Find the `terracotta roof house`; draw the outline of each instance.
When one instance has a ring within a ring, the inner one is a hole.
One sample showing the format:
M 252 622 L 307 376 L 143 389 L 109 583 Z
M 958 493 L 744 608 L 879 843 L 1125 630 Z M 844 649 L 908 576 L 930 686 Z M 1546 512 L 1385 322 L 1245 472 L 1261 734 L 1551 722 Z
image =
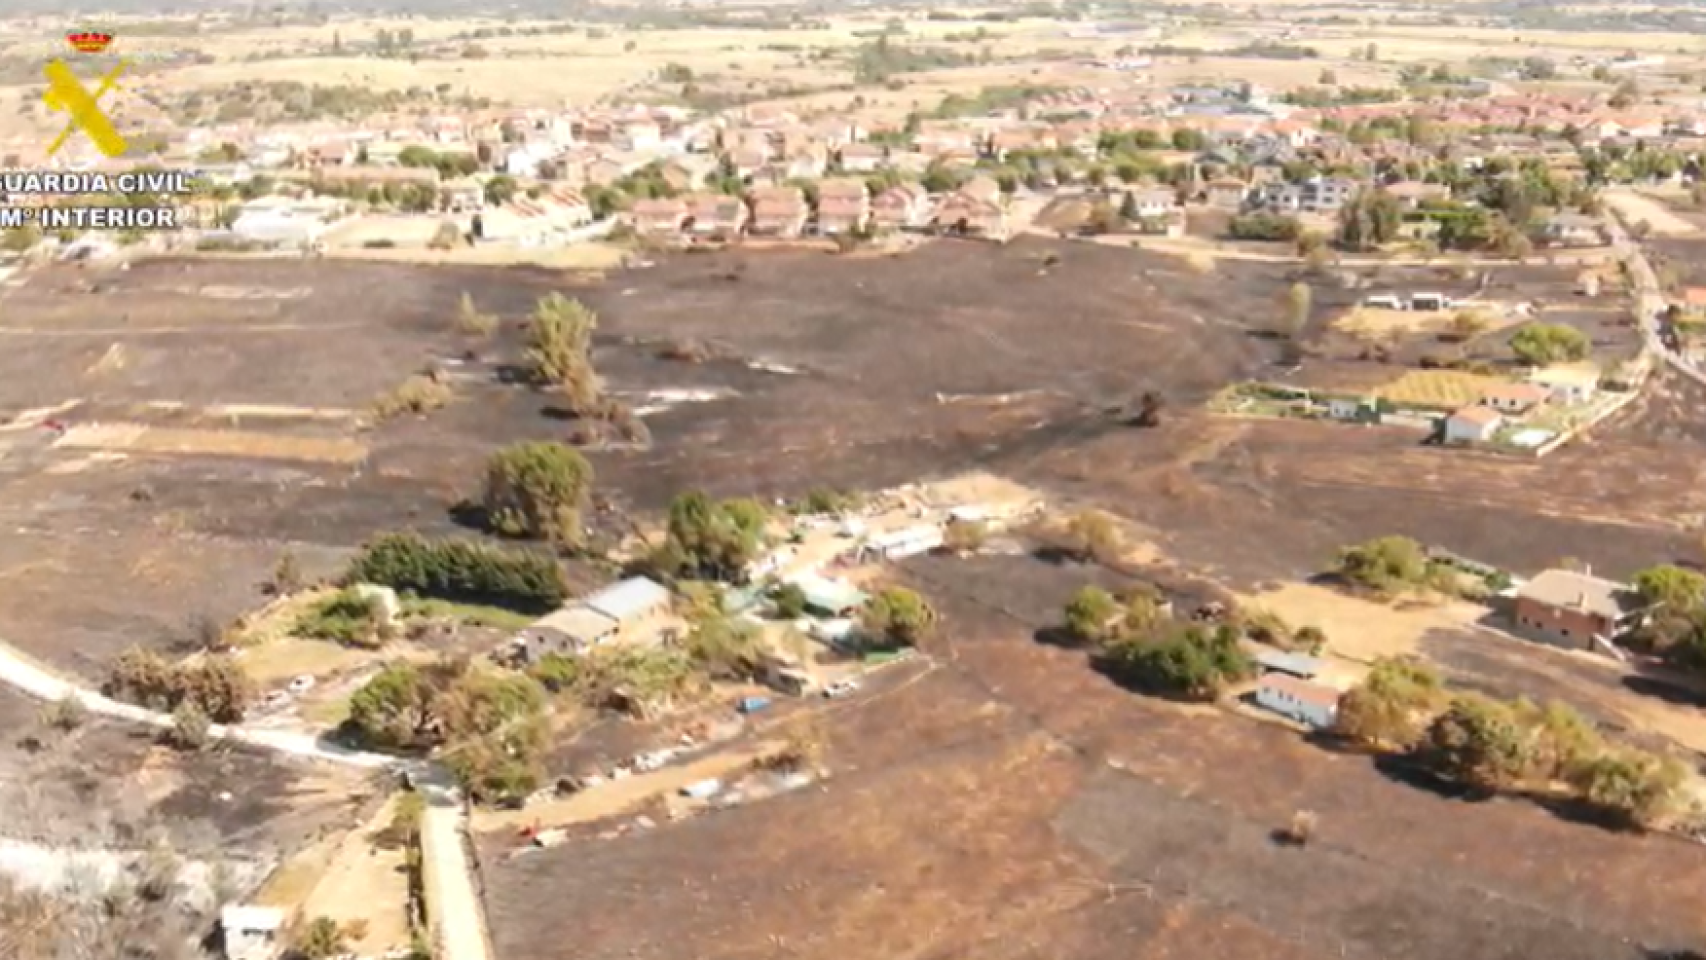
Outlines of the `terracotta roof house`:
M 688 206 L 679 198 L 640 199 L 633 204 L 631 215 L 636 232 L 643 236 L 679 235 L 688 216 Z
M 1550 568 L 1516 589 L 1511 615 L 1519 632 L 1546 643 L 1579 649 L 1592 649 L 1597 641 L 1614 642 L 1640 621 L 1643 611 L 1635 592 L 1625 585 L 1593 576 L 1590 571 L 1580 572 Z
M 1492 438 L 1505 421 L 1501 412 L 1487 406 L 1473 405 L 1458 410 L 1444 419 L 1443 439 L 1449 444 L 1465 444 L 1483 442 Z
M 931 215 L 931 201 L 928 193 L 922 186 L 912 183 L 903 183 L 885 189 L 871 200 L 872 220 L 877 229 L 893 231 L 923 228 L 929 223 Z
M 1511 383 L 1491 386 L 1481 394 L 1480 403 L 1506 414 L 1523 414 L 1544 403 L 1551 397 L 1551 391 L 1531 383 Z
M 973 236 L 1005 241 L 1010 234 L 1010 225 L 1005 206 L 961 191 L 947 196 L 939 203 L 931 221 L 938 231 L 961 236 Z
M 871 204 L 868 189 L 863 181 L 851 178 L 836 178 L 823 181 L 818 185 L 817 217 L 819 233 L 829 235 L 857 232 L 870 226 Z
M 888 149 L 882 145 L 871 143 L 849 143 L 839 149 L 839 164 L 842 170 L 851 173 L 868 173 L 881 169 L 886 163 L 888 156 Z
M 746 204 L 740 197 L 710 193 L 701 193 L 686 198 L 687 216 L 684 228 L 688 233 L 698 237 L 717 239 L 727 239 L 735 237 L 742 233 L 750 220 L 750 215 Z
M 800 189 L 790 186 L 756 188 L 751 195 L 752 214 L 749 232 L 755 235 L 786 237 L 796 237 L 801 234 L 809 215 L 809 208 Z

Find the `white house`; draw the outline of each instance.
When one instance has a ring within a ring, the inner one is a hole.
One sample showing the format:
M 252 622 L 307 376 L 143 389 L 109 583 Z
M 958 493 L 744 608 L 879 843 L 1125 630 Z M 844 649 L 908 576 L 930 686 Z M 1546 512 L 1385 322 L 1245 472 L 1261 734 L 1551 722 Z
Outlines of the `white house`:
M 1280 672 L 1270 672 L 1260 679 L 1254 695 L 1255 703 L 1262 708 L 1317 729 L 1330 728 L 1336 721 L 1341 695 L 1339 690 Z
M 221 913 L 221 928 L 225 955 L 230 960 L 274 960 L 281 954 L 283 945 L 281 933 L 286 919 L 284 911 L 278 908 L 233 905 L 224 907 Z
M 1553 399 L 1559 402 L 1571 404 L 1586 403 L 1597 394 L 1601 372 L 1590 365 L 1579 365 L 1559 365 L 1540 370 L 1530 375 L 1530 382 L 1549 391 Z
M 1473 405 L 1454 412 L 1445 419 L 1443 438 L 1447 444 L 1483 442 L 1492 438 L 1505 421 L 1503 415 L 1493 408 L 1480 405 Z
M 918 555 L 940 547 L 945 541 L 945 532 L 942 526 L 934 524 L 925 524 L 874 534 L 862 545 L 862 552 L 888 560 L 895 560 Z

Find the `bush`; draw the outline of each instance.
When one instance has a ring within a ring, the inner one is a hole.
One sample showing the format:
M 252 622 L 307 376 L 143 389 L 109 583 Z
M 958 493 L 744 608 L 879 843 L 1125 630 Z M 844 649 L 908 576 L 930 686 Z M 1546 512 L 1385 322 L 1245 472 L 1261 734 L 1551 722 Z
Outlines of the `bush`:
M 433 376 L 426 374 L 417 374 L 409 377 L 394 389 L 379 397 L 373 404 L 373 414 L 377 419 L 385 420 L 406 414 L 424 414 L 445 406 L 453 396 L 452 387 Z
M 770 593 L 777 617 L 786 620 L 796 620 L 806 613 L 807 598 L 803 589 L 796 584 L 788 583 L 780 586 Z
M 456 331 L 465 337 L 482 339 L 491 336 L 498 328 L 498 317 L 481 312 L 476 306 L 471 296 L 465 292 L 460 299 L 454 323 Z
M 465 540 L 430 540 L 413 533 L 394 533 L 381 536 L 367 544 L 346 572 L 347 582 L 376 584 L 443 600 L 484 603 L 532 613 L 542 613 L 562 605 L 569 592 L 560 566 L 550 557 L 527 551 L 505 549 Z
M 1619 825 L 1627 827 L 1654 827 L 1676 810 L 1682 800 L 1687 776 L 1686 769 L 1675 760 L 1632 749 L 1623 749 L 1604 754 L 1579 766 L 1570 782 L 1585 801 Z
M 1529 732 L 1509 706 L 1479 695 L 1465 695 L 1457 698 L 1448 709 L 1432 721 L 1418 748 L 1418 753 L 1435 771 L 1452 780 L 1488 791 L 1497 790 L 1516 783 L 1525 777 L 1534 764 Z
M 1229 223 L 1228 232 L 1232 239 L 1276 241 L 1296 241 L 1301 233 L 1301 227 L 1297 218 L 1261 213 L 1232 217 Z
M 321 600 L 300 616 L 296 622 L 293 632 L 302 637 L 326 640 L 351 645 L 375 648 L 381 645 L 377 608 L 372 598 L 364 596 L 353 587 L 347 587 Z
M 80 727 L 87 718 L 87 708 L 77 695 L 71 694 L 54 702 L 43 709 L 42 718 L 43 723 L 61 732 L 70 732 Z
M 921 595 L 905 587 L 890 587 L 879 592 L 868 601 L 861 617 L 862 626 L 866 636 L 877 642 L 893 647 L 915 647 L 932 632 L 937 620 L 937 613 Z
M 152 651 L 133 647 L 120 656 L 102 690 L 106 695 L 157 710 L 174 710 L 187 702 L 218 723 L 239 722 L 254 694 L 253 685 L 238 663 L 228 656 L 209 656 L 190 666 L 169 664 Z
M 1578 330 L 1561 324 L 1536 323 L 1525 326 L 1511 338 L 1510 346 L 1520 361 L 1533 366 L 1542 366 L 1562 362 L 1583 360 L 1587 355 L 1591 346 L 1588 338 Z
M 507 536 L 537 538 L 559 543 L 576 543 L 580 538 L 580 512 L 593 480 L 593 469 L 579 453 L 562 444 L 547 442 L 516 444 L 495 453 L 487 463 L 483 500 L 489 523 L 495 531 Z
M 1367 588 L 1381 594 L 1389 594 L 1421 585 L 1426 581 L 1429 572 L 1426 554 L 1420 544 L 1408 537 L 1388 536 L 1343 549 L 1339 555 L 1336 572 L 1350 583 Z
M 1188 626 L 1174 625 L 1160 637 L 1130 636 L 1108 644 L 1101 655 L 1101 662 L 1107 673 L 1122 684 L 1153 693 L 1207 700 L 1216 697 L 1225 686 L 1253 675 L 1255 664 L 1240 644 L 1237 628 L 1228 626 L 1212 629 L 1193 624 Z
M 1341 702 L 1336 725 L 1337 732 L 1365 744 L 1377 747 L 1386 746 L 1407 749 L 1418 741 L 1444 698 L 1443 681 L 1433 668 L 1419 661 L 1403 658 L 1384 658 L 1377 660 L 1363 682 L 1348 692 Z
M 580 680 L 582 673 L 580 659 L 553 652 L 544 655 L 528 669 L 528 674 L 544 688 L 553 693 L 560 693 L 572 689 Z
M 192 703 L 184 702 L 172 712 L 172 724 L 169 740 L 173 746 L 183 750 L 199 750 L 206 746 L 210 738 L 212 723 L 207 715 Z

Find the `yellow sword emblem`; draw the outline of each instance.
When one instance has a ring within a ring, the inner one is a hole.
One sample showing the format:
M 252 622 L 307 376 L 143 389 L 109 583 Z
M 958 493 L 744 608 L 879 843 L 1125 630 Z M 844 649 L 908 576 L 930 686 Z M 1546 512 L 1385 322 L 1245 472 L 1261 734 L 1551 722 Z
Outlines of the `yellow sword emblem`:
M 69 113 L 71 120 L 50 145 L 47 152 L 50 157 L 61 148 L 74 131 L 81 129 L 104 155 L 117 158 L 126 152 L 128 145 L 99 107 L 98 100 L 110 90 L 127 64 L 123 60 L 104 76 L 98 89 L 91 94 L 82 84 L 64 61 L 56 59 L 46 64 L 44 70 L 49 86 L 43 97 L 44 102 L 51 110 Z

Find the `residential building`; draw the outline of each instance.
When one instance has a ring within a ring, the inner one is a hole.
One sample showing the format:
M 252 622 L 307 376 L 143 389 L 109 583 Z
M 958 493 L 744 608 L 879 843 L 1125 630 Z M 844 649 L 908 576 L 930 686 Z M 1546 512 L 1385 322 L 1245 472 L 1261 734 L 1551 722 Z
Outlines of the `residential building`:
M 1373 397 L 1335 397 L 1327 399 L 1327 413 L 1330 418 L 1343 421 L 1377 424 L 1381 422 L 1381 412 L 1378 399 Z
M 1276 651 L 1263 651 L 1254 658 L 1258 668 L 1264 675 L 1277 674 L 1287 675 L 1302 680 L 1313 680 L 1325 670 L 1327 664 L 1319 658 L 1296 653 Z
M 1526 414 L 1535 407 L 1546 402 L 1552 396 L 1549 390 L 1531 383 L 1512 383 L 1493 386 L 1484 391 L 1479 403 L 1505 414 L 1514 415 Z
M 582 653 L 593 648 L 617 642 L 650 642 L 661 638 L 661 628 L 671 612 L 671 595 L 665 587 L 644 577 L 633 577 L 603 588 L 540 619 L 519 633 L 514 642 L 531 661 L 549 652 Z
M 684 226 L 686 232 L 701 238 L 724 240 L 737 237 L 745 230 L 750 218 L 748 207 L 740 197 L 706 193 L 686 197 L 687 216 Z
M 679 198 L 638 199 L 632 206 L 631 217 L 635 231 L 642 236 L 679 235 L 688 216 L 687 205 Z
M 1561 212 L 1550 217 L 1541 227 L 1541 236 L 1547 242 L 1564 246 L 1601 246 L 1605 241 L 1601 223 L 1598 218 L 1572 212 Z
M 871 535 L 861 546 L 861 554 L 887 561 L 892 561 L 923 554 L 942 546 L 945 541 L 945 530 L 940 524 L 920 524 L 905 528 Z
M 827 235 L 857 233 L 869 228 L 871 217 L 871 203 L 868 190 L 864 181 L 852 178 L 836 178 L 822 181 L 818 186 L 817 223 L 819 233 Z
M 1176 193 L 1172 189 L 1152 188 L 1127 191 L 1121 201 L 1121 210 L 1135 209 L 1135 219 L 1158 219 L 1168 217 L 1179 210 Z
M 1301 182 L 1264 184 L 1257 196 L 1258 203 L 1281 213 L 1335 213 L 1362 189 L 1361 183 L 1347 178 L 1327 177 L 1315 177 Z
M 1477 404 L 1460 409 L 1444 418 L 1443 439 L 1448 444 L 1465 444 L 1483 442 L 1491 439 L 1504 424 L 1504 417 L 1497 410 Z
M 841 147 L 838 154 L 840 168 L 847 173 L 870 173 L 881 169 L 887 161 L 888 149 L 879 144 L 861 142 L 847 144 Z
M 921 228 L 929 223 L 931 216 L 931 201 L 928 193 L 922 186 L 912 183 L 902 183 L 884 190 L 875 196 L 871 202 L 873 223 L 879 229 L 895 231 Z
M 1598 368 L 1590 363 L 1554 365 L 1534 372 L 1528 378 L 1529 382 L 1549 391 L 1554 401 L 1567 404 L 1580 404 L 1589 402 L 1597 395 L 1602 374 Z
M 1329 729 L 1335 724 L 1342 695 L 1340 691 L 1322 684 L 1299 678 L 1286 672 L 1272 671 L 1259 678 L 1253 699 L 1257 705 L 1272 712 L 1315 729 Z
M 1008 238 L 1010 227 L 1005 207 L 1000 203 L 983 200 L 962 192 L 947 195 L 938 205 L 932 218 L 932 224 L 939 231 L 956 235 L 981 237 L 1003 241 Z
M 1244 181 L 1233 178 L 1218 178 L 1207 183 L 1204 188 L 1204 200 L 1210 206 L 1221 210 L 1236 211 L 1242 209 L 1251 188 Z
M 285 946 L 283 931 L 287 916 L 282 909 L 269 907 L 231 905 L 223 908 L 220 917 L 221 935 L 224 953 L 228 960 L 274 960 L 281 955 Z
M 750 232 L 757 235 L 791 238 L 800 235 L 809 216 L 809 208 L 803 194 L 798 188 L 790 186 L 775 186 L 754 189 L 751 198 L 752 212 Z
M 1633 590 L 1626 585 L 1594 576 L 1589 572 L 1552 569 L 1544 571 L 1515 590 L 1511 616 L 1519 632 L 1543 642 L 1568 648 L 1591 650 L 1597 641 L 1613 643 L 1639 623 L 1643 611 Z
M 1443 184 L 1414 181 L 1403 181 L 1384 185 L 1383 191 L 1397 200 L 1402 208 L 1409 210 L 1418 209 L 1424 202 L 1449 200 L 1451 196 L 1451 189 Z
M 814 616 L 828 618 L 843 618 L 850 617 L 864 606 L 869 597 L 863 591 L 843 581 L 826 578 L 814 573 L 804 573 L 787 581 L 800 589 L 804 597 L 806 611 Z

